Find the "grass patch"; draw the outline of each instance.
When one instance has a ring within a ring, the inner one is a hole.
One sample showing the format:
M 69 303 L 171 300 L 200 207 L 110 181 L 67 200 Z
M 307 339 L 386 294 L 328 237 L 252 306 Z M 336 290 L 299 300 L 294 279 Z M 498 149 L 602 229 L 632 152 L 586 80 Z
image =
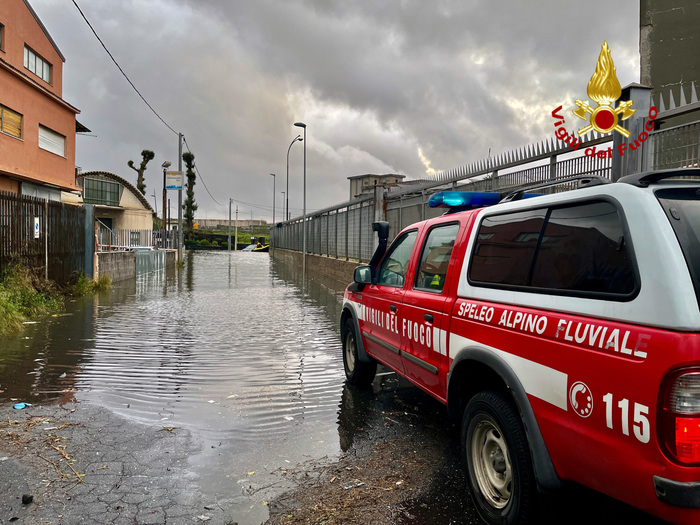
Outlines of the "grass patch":
M 75 283 L 69 286 L 68 293 L 73 296 L 82 296 L 89 295 L 109 290 L 111 289 L 111 280 L 108 275 L 102 275 L 98 280 L 87 278 L 84 274 L 80 274 Z
M 13 264 L 7 264 L 0 273 L 0 334 L 4 333 L 21 331 L 26 320 L 44 315 L 57 313 L 63 310 L 64 304 L 62 295 L 55 283 L 45 280 L 24 266 Z

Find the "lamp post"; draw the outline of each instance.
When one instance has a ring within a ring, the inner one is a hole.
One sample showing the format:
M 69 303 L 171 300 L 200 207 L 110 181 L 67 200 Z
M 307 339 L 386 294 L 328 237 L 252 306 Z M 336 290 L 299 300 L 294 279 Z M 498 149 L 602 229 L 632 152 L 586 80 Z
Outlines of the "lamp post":
M 304 153 L 303 176 L 303 221 L 302 264 L 302 274 L 305 278 L 306 256 L 306 232 L 307 228 L 306 221 L 306 143 L 307 145 L 306 136 L 306 124 L 302 122 L 295 122 L 294 126 L 303 128 Z
M 162 246 L 165 250 L 167 247 L 166 241 L 167 229 L 167 207 L 166 209 L 167 203 L 166 176 L 166 171 L 171 165 L 171 161 L 166 161 L 162 163 L 163 173 L 163 231 Z
M 272 223 L 274 228 L 275 220 L 275 200 L 276 186 L 275 188 L 276 180 L 276 176 L 273 172 L 269 174 L 273 177 L 273 210 Z
M 297 141 L 302 141 L 301 135 L 297 135 L 290 144 L 288 149 L 287 156 L 287 163 L 286 186 L 286 199 L 285 216 L 285 220 L 290 220 L 288 203 L 289 187 L 288 180 L 289 182 L 289 155 L 292 145 Z

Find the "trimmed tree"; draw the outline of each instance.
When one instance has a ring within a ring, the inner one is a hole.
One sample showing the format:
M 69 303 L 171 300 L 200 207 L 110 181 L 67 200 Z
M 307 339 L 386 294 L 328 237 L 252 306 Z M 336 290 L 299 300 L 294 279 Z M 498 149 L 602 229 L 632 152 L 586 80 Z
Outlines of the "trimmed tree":
M 141 193 L 145 195 L 145 190 L 144 173 L 147 169 L 146 166 L 150 160 L 152 160 L 155 156 L 154 152 L 150 150 L 145 149 L 141 152 L 142 160 L 138 168 L 136 168 L 133 161 L 131 160 L 128 161 L 127 165 L 135 171 L 136 171 L 138 175 L 137 180 L 137 188 Z
M 194 186 L 196 183 L 196 177 L 194 169 L 194 162 L 195 156 L 190 152 L 184 152 L 182 157 L 187 169 L 186 174 L 187 179 L 186 194 L 186 198 L 183 204 L 183 215 L 185 222 L 184 226 L 187 232 L 187 239 L 192 241 L 193 235 L 194 214 L 199 207 L 195 204 L 194 193 Z

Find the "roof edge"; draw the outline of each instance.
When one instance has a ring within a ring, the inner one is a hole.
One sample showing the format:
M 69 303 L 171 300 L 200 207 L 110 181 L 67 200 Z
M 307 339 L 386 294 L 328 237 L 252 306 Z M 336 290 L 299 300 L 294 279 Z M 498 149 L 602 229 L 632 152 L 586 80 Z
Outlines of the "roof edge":
M 65 63 L 66 59 L 62 53 L 39 17 L 30 4 L 28 0 L 24 0 L 25 5 L 29 10 L 44 33 L 54 48 L 63 62 Z
M 153 208 L 143 194 L 133 185 L 125 179 L 113 173 L 102 170 L 91 170 L 87 171 L 82 171 L 76 175 L 76 179 L 81 179 L 85 177 L 98 176 L 102 176 L 105 178 L 121 184 L 130 190 L 136 197 L 149 211 L 154 212 Z

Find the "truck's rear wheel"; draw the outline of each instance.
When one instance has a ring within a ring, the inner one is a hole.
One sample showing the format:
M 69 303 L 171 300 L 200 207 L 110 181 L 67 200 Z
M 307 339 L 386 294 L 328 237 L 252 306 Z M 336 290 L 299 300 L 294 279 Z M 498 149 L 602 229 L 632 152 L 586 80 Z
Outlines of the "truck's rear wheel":
M 345 374 L 348 381 L 353 384 L 358 385 L 367 385 L 372 382 L 375 376 L 377 364 L 375 360 L 369 363 L 361 361 L 358 356 L 357 336 L 353 320 L 349 317 L 345 322 L 342 341 L 343 345 L 343 358 Z
M 535 517 L 537 496 L 536 482 L 524 426 L 513 404 L 502 394 L 485 390 L 474 396 L 469 402 L 465 410 L 462 427 L 462 455 L 471 488 L 472 499 L 482 519 L 492 525 L 530 524 Z

